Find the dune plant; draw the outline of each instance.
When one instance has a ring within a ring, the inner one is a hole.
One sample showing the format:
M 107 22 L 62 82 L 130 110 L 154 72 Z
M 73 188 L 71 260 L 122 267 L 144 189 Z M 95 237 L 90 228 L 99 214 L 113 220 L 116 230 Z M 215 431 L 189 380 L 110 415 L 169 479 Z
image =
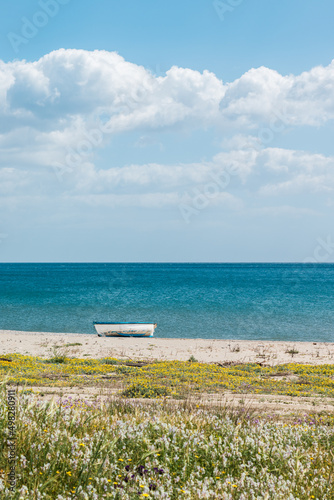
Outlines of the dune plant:
M 105 405 L 70 399 L 42 403 L 32 394 L 18 395 L 16 425 L 17 484 L 15 494 L 10 493 L 8 487 L 8 469 L 6 388 L 4 383 L 0 389 L 0 428 L 2 452 L 0 456 L 0 496 L 2 500 L 19 499 L 71 500 L 151 498 L 177 500 L 181 499 L 196 500 L 208 499 L 269 500 L 302 500 L 307 499 L 330 500 L 334 498 L 333 468 L 334 420 L 332 415 L 320 417 L 309 415 L 288 422 L 280 421 L 268 415 L 255 416 L 240 408 L 234 410 L 224 407 L 207 410 L 190 404 L 177 406 L 165 400 L 145 404 L 135 400 L 131 402 L 120 399 Z

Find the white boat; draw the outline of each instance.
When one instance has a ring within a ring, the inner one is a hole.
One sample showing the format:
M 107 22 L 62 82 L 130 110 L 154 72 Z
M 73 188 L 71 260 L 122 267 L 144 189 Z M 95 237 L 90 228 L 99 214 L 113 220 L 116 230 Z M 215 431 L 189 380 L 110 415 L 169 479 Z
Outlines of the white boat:
M 97 332 L 98 336 L 103 337 L 112 337 L 116 336 L 125 337 L 153 337 L 154 331 L 158 324 L 150 323 L 132 323 L 128 322 L 124 323 L 102 322 L 93 322 L 94 326 Z

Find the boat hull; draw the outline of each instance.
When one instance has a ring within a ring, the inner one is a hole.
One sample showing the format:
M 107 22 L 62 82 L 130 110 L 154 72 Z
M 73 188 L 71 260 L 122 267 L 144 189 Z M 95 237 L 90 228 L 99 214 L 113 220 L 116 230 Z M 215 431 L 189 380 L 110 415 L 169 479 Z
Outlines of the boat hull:
M 109 337 L 153 337 L 155 329 L 157 325 L 152 323 L 102 323 L 94 322 L 94 326 L 97 332 L 98 336 Z

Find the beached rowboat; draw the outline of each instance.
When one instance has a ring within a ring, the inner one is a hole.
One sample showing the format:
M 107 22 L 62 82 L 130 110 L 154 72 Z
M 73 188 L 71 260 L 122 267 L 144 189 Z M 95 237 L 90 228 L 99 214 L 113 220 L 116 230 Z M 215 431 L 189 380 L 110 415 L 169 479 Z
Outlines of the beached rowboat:
M 98 336 L 109 337 L 117 336 L 126 337 L 153 337 L 154 331 L 158 324 L 150 323 L 116 323 L 108 322 L 104 323 L 100 322 L 93 322 L 94 325 L 97 332 Z

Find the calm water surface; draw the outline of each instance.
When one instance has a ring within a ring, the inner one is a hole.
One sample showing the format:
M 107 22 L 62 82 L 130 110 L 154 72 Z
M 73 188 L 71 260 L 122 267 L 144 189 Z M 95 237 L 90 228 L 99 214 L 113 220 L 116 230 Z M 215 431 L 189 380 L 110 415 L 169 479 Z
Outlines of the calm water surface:
M 158 323 L 156 337 L 201 338 L 220 338 L 307 341 L 334 341 L 334 264 L 328 264 L 0 264 L 0 329 L 36 331 L 94 333 L 92 321 L 145 321 Z

